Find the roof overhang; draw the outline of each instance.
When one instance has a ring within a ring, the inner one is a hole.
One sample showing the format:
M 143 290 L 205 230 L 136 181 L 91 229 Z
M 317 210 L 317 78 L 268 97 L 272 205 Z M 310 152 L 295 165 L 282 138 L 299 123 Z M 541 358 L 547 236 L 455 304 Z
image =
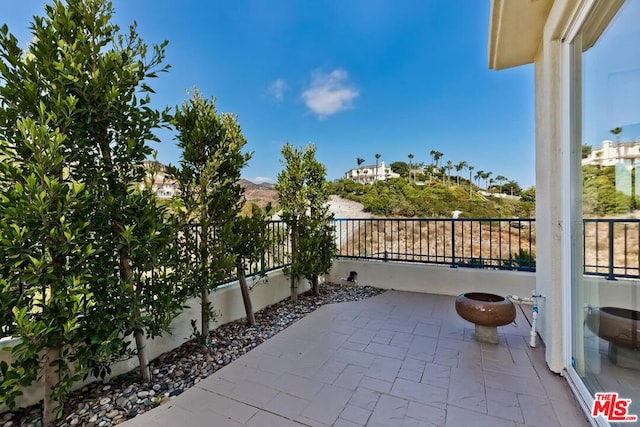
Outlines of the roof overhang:
M 489 68 L 497 70 L 533 63 L 542 37 L 543 29 L 554 0 L 491 0 L 491 13 L 489 45 Z

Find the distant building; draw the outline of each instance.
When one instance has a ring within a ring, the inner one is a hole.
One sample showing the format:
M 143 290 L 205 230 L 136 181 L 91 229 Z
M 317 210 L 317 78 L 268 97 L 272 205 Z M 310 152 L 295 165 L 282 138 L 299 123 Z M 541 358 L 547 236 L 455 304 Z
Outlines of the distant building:
M 345 173 L 345 178 L 359 183 L 368 184 L 372 184 L 378 181 L 385 181 L 391 178 L 397 178 L 401 176 L 393 171 L 389 167 L 385 167 L 384 161 L 378 163 L 378 166 L 374 165 L 369 165 L 351 169 Z
M 625 142 L 615 143 L 609 140 L 602 141 L 602 148 L 592 150 L 589 156 L 581 160 L 583 165 L 613 166 L 626 160 L 640 158 L 640 140 Z
M 147 179 L 151 180 L 152 189 L 158 198 L 170 198 L 177 194 L 178 194 L 178 185 L 176 181 L 167 177 L 166 170 L 167 166 L 157 161 L 148 160 L 144 162 L 144 166 L 147 171 Z

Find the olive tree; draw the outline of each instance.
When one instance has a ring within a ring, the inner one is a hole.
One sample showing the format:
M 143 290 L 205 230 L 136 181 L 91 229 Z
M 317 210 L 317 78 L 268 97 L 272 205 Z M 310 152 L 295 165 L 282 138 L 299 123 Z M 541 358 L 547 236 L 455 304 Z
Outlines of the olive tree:
M 314 295 L 319 296 L 318 286 L 319 276 L 328 273 L 336 256 L 337 249 L 335 239 L 333 220 L 333 215 L 329 210 L 329 190 L 326 178 L 326 167 L 315 158 L 316 147 L 308 146 L 304 154 L 304 161 L 306 173 L 305 179 L 307 188 L 308 210 L 303 222 L 301 237 L 299 241 L 299 261 L 302 267 L 302 271 L 305 277 L 311 284 Z
M 215 105 L 215 99 L 205 100 L 196 89 L 190 99 L 175 111 L 172 122 L 177 131 L 178 146 L 182 149 L 179 167 L 170 167 L 169 171 L 178 181 L 185 222 L 188 226 L 184 231 L 185 243 L 193 248 L 193 252 L 185 255 L 183 267 L 192 295 L 200 295 L 201 311 L 200 342 L 205 345 L 208 335 L 212 308 L 209 301 L 209 293 L 231 276 L 235 267 L 235 255 L 228 250 L 238 237 L 233 230 L 234 221 L 242 206 L 242 189 L 238 182 L 241 170 L 250 158 L 250 154 L 242 151 L 246 142 L 235 116 L 228 114 L 218 114 Z
M 318 281 L 320 275 L 329 271 L 337 249 L 335 243 L 334 230 L 328 204 L 329 196 L 328 185 L 326 181 L 326 168 L 315 157 L 316 147 L 308 144 L 304 151 L 287 143 L 282 149 L 284 170 L 280 172 L 276 186 L 283 219 L 288 226 L 291 243 L 291 263 L 287 269 L 291 282 L 291 299 L 297 301 L 297 280 L 303 277 L 310 281 L 315 296 L 319 294 Z
M 270 222 L 266 214 L 272 209 L 270 203 L 264 211 L 258 205 L 252 205 L 251 215 L 237 216 L 233 225 L 233 230 L 237 238 L 233 243 L 231 249 L 231 253 L 236 255 L 235 265 L 236 269 L 236 276 L 239 282 L 246 314 L 246 323 L 250 326 L 255 324 L 255 317 L 250 296 L 250 290 L 246 278 L 246 271 L 249 266 L 254 267 L 263 262 L 265 254 L 272 241 L 268 228 Z M 257 273 L 261 276 L 265 275 L 262 264 L 260 269 Z

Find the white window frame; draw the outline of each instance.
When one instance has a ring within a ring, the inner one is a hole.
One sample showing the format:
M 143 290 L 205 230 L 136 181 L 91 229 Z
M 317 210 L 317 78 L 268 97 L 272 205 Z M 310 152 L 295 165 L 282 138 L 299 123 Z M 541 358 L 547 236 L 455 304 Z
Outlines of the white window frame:
M 573 286 L 574 274 L 582 274 L 574 271 L 583 261 L 581 256 L 582 224 L 581 205 L 576 204 L 581 201 L 581 197 L 576 197 L 577 190 L 582 191 L 581 181 L 582 177 L 580 160 L 582 112 L 582 52 L 573 48 L 577 44 L 582 45 L 582 37 L 588 20 L 596 21 L 589 35 L 603 31 L 625 0 L 582 0 L 576 5 L 572 17 L 562 33 L 561 119 L 562 133 L 561 149 L 562 155 L 562 193 L 570 196 L 563 199 L 562 212 L 562 223 L 568 226 L 562 227 L 562 250 L 563 258 L 571 261 L 563 266 L 562 277 L 563 321 L 563 356 L 566 375 L 569 383 L 585 413 L 590 414 L 593 397 L 583 382 L 573 365 Z M 589 418 L 592 424 L 598 426 L 611 426 L 600 417 L 596 419 Z

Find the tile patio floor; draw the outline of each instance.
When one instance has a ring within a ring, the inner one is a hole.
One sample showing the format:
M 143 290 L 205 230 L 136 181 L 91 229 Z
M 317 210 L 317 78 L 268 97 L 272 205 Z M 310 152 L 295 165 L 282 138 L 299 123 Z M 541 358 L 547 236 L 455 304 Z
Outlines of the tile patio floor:
M 327 305 L 320 308 L 167 403 L 124 423 L 126 427 L 179 426 L 362 426 L 514 426 L 586 426 L 590 425 L 574 398 L 565 380 L 549 371 L 544 363 L 544 347 L 532 349 L 527 346 L 529 326 L 522 312 L 518 309 L 517 326 L 499 327 L 499 345 L 479 344 L 473 338 L 473 325 L 460 319 L 454 310 L 454 297 L 395 291 L 389 291 L 368 300 Z

